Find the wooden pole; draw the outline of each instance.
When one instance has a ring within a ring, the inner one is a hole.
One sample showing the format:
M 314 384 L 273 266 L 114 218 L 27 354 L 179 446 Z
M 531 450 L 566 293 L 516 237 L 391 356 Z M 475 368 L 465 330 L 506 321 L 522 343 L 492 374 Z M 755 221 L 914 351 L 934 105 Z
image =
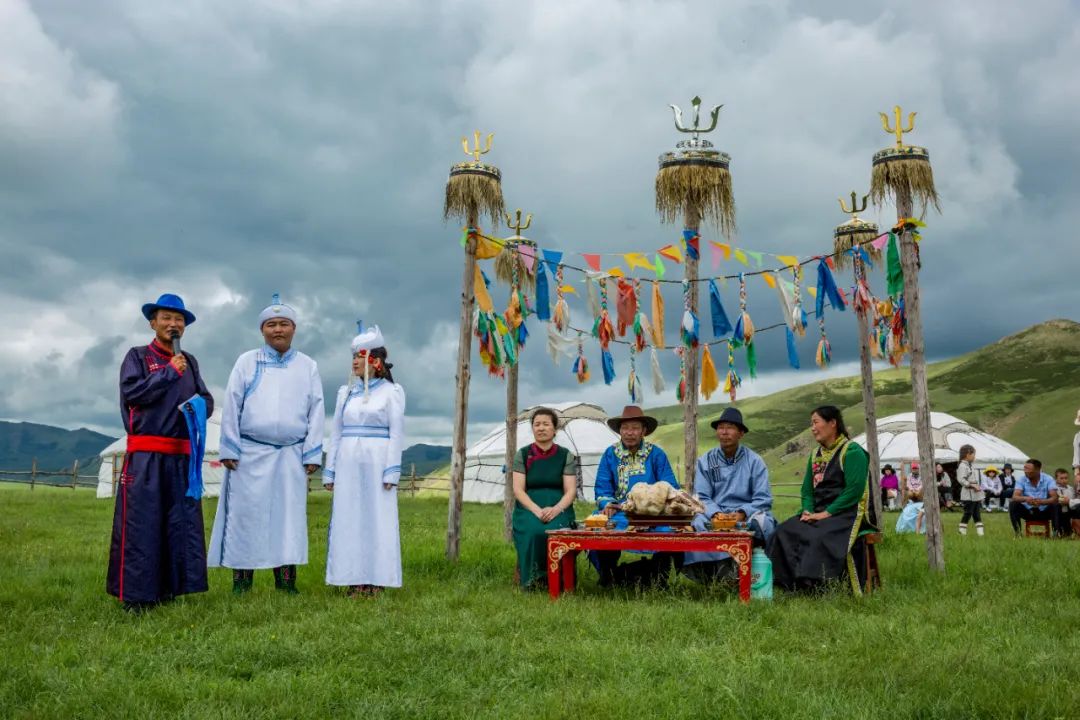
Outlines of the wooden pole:
M 866 444 L 870 466 L 870 499 L 874 517 L 880 526 L 882 522 L 883 512 L 880 489 L 880 459 L 876 421 L 876 401 L 873 383 L 873 372 L 869 342 L 869 328 L 867 312 L 856 310 L 859 337 L 860 363 L 865 422 Z M 856 283 L 862 274 L 863 261 L 857 254 L 854 259 Z
M 468 409 L 468 394 L 470 379 L 471 341 L 473 330 L 473 312 L 475 301 L 474 279 L 476 264 L 477 238 L 470 232 L 466 242 L 462 284 L 459 340 L 456 377 L 454 427 L 453 435 L 446 549 L 447 559 L 457 562 L 460 552 L 460 538 Z M 474 208 L 469 211 L 467 226 L 475 229 L 478 224 L 478 210 Z
M 31 490 L 33 490 L 35 486 L 36 481 L 37 469 L 37 461 L 36 457 L 32 459 L 31 480 Z
M 72 476 L 71 486 L 74 490 L 77 485 L 78 470 L 79 462 L 77 458 L 73 463 Z
M 928 562 L 931 569 L 943 573 L 945 569 L 943 534 L 937 488 L 933 473 L 934 461 L 924 340 L 922 329 L 920 299 L 918 281 L 919 263 L 915 241 L 910 231 L 905 227 L 900 236 L 900 256 L 904 277 L 904 298 L 911 363 L 911 375 L 920 465 L 920 474 L 923 479 L 923 494 L 927 535 L 926 540 Z M 911 192 L 898 192 L 896 200 L 899 221 L 913 216 Z
M 505 477 L 503 513 L 504 519 L 504 539 L 508 542 L 512 542 L 512 517 L 515 501 L 513 486 L 513 464 L 517 446 L 518 385 L 519 355 L 518 362 L 511 365 L 507 370 L 506 405 L 506 442 L 504 459 Z
M 415 463 L 410 463 L 410 497 L 415 498 L 417 490 L 416 486 L 416 482 Z
M 699 356 L 697 350 L 687 348 L 688 352 L 685 358 L 686 386 L 686 394 L 683 401 L 684 421 L 683 477 L 682 482 L 684 488 L 692 489 L 698 449 L 697 426 L 699 382 Z M 689 282 L 689 301 L 692 312 L 697 316 L 698 310 L 698 277 L 699 261 L 688 252 L 685 259 L 685 277 Z M 697 233 L 700 225 L 700 212 L 698 208 L 688 206 L 684 212 L 684 227 Z

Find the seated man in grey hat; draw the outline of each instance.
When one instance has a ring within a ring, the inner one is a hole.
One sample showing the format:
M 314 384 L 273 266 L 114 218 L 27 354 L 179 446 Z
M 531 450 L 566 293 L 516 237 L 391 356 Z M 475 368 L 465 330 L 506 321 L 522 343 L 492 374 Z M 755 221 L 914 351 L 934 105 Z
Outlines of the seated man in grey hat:
M 777 523 L 771 512 L 772 498 L 766 465 L 757 453 L 741 444 L 742 437 L 749 431 L 739 410 L 729 407 L 710 425 L 715 431 L 719 445 L 698 459 L 695 467 L 694 494 L 706 507 L 705 513 L 697 515 L 692 523 L 696 531 L 710 531 L 712 518 L 719 513 L 735 513 L 740 521 L 746 522 L 753 533 L 755 546 L 764 546 L 774 531 Z M 736 568 L 727 552 L 686 552 L 683 567 L 689 577 L 703 582 L 733 576 Z
M 643 439 L 657 429 L 658 422 L 655 418 L 645 415 L 640 406 L 625 406 L 622 415 L 608 419 L 608 425 L 620 435 L 620 441 L 606 449 L 599 462 L 595 483 L 595 493 L 598 511 L 609 516 L 617 529 L 626 529 L 627 519 L 621 508 L 631 488 L 641 482 L 649 484 L 664 481 L 679 489 L 679 484 L 668 459 L 662 448 Z M 681 564 L 681 553 L 656 553 L 649 559 L 618 566 L 620 551 L 591 551 L 590 558 L 600 574 L 600 586 L 662 583 L 670 567 Z

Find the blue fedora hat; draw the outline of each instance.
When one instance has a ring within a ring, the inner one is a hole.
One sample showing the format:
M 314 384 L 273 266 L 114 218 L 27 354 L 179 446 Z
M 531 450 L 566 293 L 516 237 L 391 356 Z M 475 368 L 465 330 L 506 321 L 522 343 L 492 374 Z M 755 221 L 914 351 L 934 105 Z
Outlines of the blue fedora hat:
M 719 418 L 711 422 L 711 427 L 715 430 L 720 423 L 728 423 L 733 424 L 740 428 L 744 433 L 749 432 L 749 428 L 744 424 L 742 415 L 740 411 L 733 407 L 726 407 L 723 411 Z
M 163 309 L 179 312 L 185 319 L 187 325 L 193 324 L 196 319 L 195 315 L 186 309 L 182 298 L 175 294 L 165 293 L 160 296 L 156 302 L 144 304 L 142 307 L 142 313 L 147 320 L 150 320 L 156 310 Z

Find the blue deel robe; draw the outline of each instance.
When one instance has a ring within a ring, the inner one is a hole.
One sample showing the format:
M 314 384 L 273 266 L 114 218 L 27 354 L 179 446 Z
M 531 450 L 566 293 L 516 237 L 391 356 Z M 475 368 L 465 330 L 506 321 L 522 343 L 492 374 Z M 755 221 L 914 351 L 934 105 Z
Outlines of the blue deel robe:
M 127 453 L 116 497 L 106 592 L 125 602 L 154 602 L 188 593 L 201 592 L 208 590 L 205 543 L 201 502 L 187 496 L 189 455 L 152 452 Z M 131 348 L 124 359 L 120 372 L 120 406 L 125 429 L 129 435 L 147 435 L 189 440 L 187 425 L 179 405 L 197 393 L 206 400 L 208 417 L 213 411 L 213 399 L 201 377 L 196 359 L 185 351 L 188 369 L 181 375 L 168 363 L 173 353 L 154 341 L 148 346 Z
M 730 513 L 741 511 L 745 514 L 751 530 L 759 541 L 767 543 L 776 527 L 777 522 L 771 511 L 773 500 L 769 483 L 767 467 L 761 457 L 751 449 L 740 445 L 732 458 L 727 457 L 719 447 L 712 449 L 697 460 L 695 467 L 694 491 L 696 496 L 705 506 L 705 512 L 696 516 L 693 522 L 694 530 L 702 532 L 711 530 L 711 517 L 717 513 Z M 722 560 L 730 556 L 724 552 L 686 552 L 684 564 Z

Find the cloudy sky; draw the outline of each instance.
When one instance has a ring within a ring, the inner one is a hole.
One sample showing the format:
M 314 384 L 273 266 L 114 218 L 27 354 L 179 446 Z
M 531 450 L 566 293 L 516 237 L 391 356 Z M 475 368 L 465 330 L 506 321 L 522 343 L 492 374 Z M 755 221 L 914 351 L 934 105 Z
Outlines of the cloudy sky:
M 1071 2 L 986 3 L 973 0 L 841 3 L 751 2 L 478 1 L 243 0 L 170 3 L 139 0 L 0 0 L 0 417 L 120 433 L 115 373 L 126 348 L 150 339 L 138 307 L 164 291 L 179 292 L 200 317 L 185 338 L 212 389 L 221 390 L 237 354 L 260 343 L 254 318 L 276 290 L 303 314 L 297 345 L 319 361 L 328 394 L 344 379 L 355 318 L 381 324 L 409 401 L 409 434 L 413 441 L 449 440 L 461 268 L 460 228 L 440 218 L 447 168 L 462 158 L 459 137 L 476 129 L 497 133 L 489 160 L 502 168 L 507 205 L 534 212 L 532 239 L 572 253 L 651 250 L 677 240 L 679 228 L 662 225 L 652 208 L 657 155 L 678 141 L 667 106 L 697 95 L 725 106 L 713 142 L 731 154 L 741 247 L 809 257 L 831 247 L 831 229 L 842 220 L 835 198 L 868 187 L 871 154 L 889 143 L 876 114 L 897 104 L 919 113 L 913 141 L 930 149 L 944 213 L 927 217 L 922 278 L 927 350 L 933 359 L 968 351 L 1044 319 L 1076 316 L 1080 179 L 1075 124 L 1080 114 L 1080 10 Z M 625 402 L 626 354 L 616 353 L 617 381 L 577 386 L 566 362 L 557 367 L 546 357 L 534 319 L 534 341 L 523 354 L 521 402 L 585 399 L 617 411 Z M 801 347 L 804 371 L 787 372 L 782 333 L 759 336 L 761 377 L 744 389 L 755 394 L 817 379 L 812 333 Z M 503 386 L 475 366 L 471 398 L 472 440 L 503 416 Z M 850 313 L 828 317 L 838 375 L 853 371 L 858 356 Z M 758 281 L 751 286 L 750 309 L 758 326 L 780 320 L 775 294 Z M 866 215 L 886 226 L 896 214 L 887 208 Z M 671 387 L 678 362 L 668 353 L 662 360 Z M 574 323 L 584 324 L 585 306 L 572 299 Z M 723 290 L 729 310 L 737 303 L 733 284 Z M 599 350 L 585 349 L 599 375 Z M 671 392 L 646 404 L 673 403 Z

